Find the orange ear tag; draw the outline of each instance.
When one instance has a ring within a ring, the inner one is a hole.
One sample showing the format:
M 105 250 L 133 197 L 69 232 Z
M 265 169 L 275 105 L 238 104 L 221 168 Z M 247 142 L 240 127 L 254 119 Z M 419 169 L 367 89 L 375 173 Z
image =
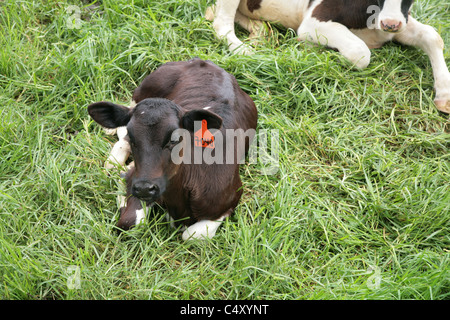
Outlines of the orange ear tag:
M 214 137 L 211 133 L 207 128 L 207 122 L 206 120 L 202 120 L 201 129 L 195 132 L 194 135 L 194 143 L 196 147 L 209 148 L 214 149 Z

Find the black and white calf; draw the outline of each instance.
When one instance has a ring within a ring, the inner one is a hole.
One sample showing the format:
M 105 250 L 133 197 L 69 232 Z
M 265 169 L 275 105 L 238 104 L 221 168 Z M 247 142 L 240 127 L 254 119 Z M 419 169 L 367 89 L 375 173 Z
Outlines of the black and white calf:
M 434 101 L 438 110 L 450 114 L 450 76 L 443 53 L 444 44 L 442 39 L 433 27 L 420 23 L 409 14 L 413 0 L 217 0 L 216 5 L 207 9 L 206 18 L 214 21 L 213 25 L 219 37 L 226 38 L 230 49 L 237 52 L 248 54 L 252 52 L 251 48 L 244 44 L 236 37 L 234 29 L 234 22 L 238 23 L 250 32 L 252 37 L 260 34 L 263 26 L 261 20 L 279 22 L 284 26 L 296 30 L 299 40 L 307 40 L 336 49 L 345 57 L 358 68 L 364 68 L 368 66 L 371 56 L 370 48 L 379 48 L 388 41 L 396 41 L 402 44 L 415 46 L 423 50 L 430 58 L 434 76 L 436 96 Z

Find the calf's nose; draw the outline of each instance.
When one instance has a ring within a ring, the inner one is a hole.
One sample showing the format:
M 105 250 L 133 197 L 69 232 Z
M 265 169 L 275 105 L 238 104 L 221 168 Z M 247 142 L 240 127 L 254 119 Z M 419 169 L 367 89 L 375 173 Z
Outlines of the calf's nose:
M 141 182 L 137 182 L 133 185 L 132 190 L 132 194 L 136 197 L 140 199 L 146 200 L 153 199 L 157 198 L 159 195 L 159 187 L 155 184 L 149 183 L 151 182 L 142 181 Z
M 383 31 L 388 32 L 397 32 L 401 29 L 402 25 L 402 22 L 397 20 L 387 19 L 381 21 L 381 27 Z

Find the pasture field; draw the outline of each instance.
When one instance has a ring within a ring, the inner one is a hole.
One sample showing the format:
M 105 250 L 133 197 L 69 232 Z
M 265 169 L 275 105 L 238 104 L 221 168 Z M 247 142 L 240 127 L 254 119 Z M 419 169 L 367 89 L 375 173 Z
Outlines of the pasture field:
M 217 39 L 211 24 L 203 15 L 211 0 L 141 0 L 63 1 L 4 0 L 0 2 L 0 299 L 399 299 L 442 300 L 450 298 L 450 201 L 449 116 L 438 112 L 433 105 L 433 78 L 428 57 L 418 49 L 391 44 L 373 51 L 372 62 L 366 70 L 355 70 L 335 51 L 298 42 L 293 31 L 271 24 L 273 38 L 258 41 L 254 56 L 230 55 L 224 42 Z M 244 194 L 234 216 L 222 224 L 213 240 L 183 242 L 179 231 L 172 229 L 159 212 L 142 226 L 119 235 L 114 227 L 118 218 L 119 170 L 105 170 L 103 164 L 116 137 L 108 135 L 87 116 L 87 104 L 103 100 L 127 104 L 136 85 L 163 62 L 195 58 L 209 59 L 235 76 L 243 89 L 253 98 L 259 111 L 258 128 L 279 131 L 279 160 L 276 174 L 264 175 L 264 163 L 241 165 Z M 416 0 L 412 13 L 422 22 L 433 25 L 450 47 L 450 4 L 448 0 Z M 242 40 L 249 34 L 238 27 L 238 35 Z M 450 50 L 444 52 L 449 63 Z

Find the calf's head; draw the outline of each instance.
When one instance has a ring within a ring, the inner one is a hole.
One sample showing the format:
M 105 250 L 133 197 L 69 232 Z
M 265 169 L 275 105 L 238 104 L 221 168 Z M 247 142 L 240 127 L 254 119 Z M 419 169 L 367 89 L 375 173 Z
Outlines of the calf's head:
M 393 33 L 402 32 L 407 25 L 409 12 L 412 6 L 413 0 L 378 0 L 378 3 L 381 10 L 378 17 L 378 28 L 383 31 Z
M 132 109 L 109 102 L 98 102 L 88 106 L 88 112 L 95 121 L 106 128 L 114 128 L 126 126 L 128 133 L 128 138 L 135 164 L 135 171 L 131 178 L 131 191 L 134 196 L 149 203 L 155 201 L 164 193 L 171 178 L 177 173 L 179 166 L 172 161 L 172 149 L 179 143 L 189 144 L 192 142 L 184 140 L 177 129 L 186 129 L 192 133 L 194 129 L 194 122 L 206 120 L 209 128 L 219 129 L 222 124 L 222 119 L 214 113 L 204 109 L 185 111 L 170 100 L 158 98 L 149 98 L 141 101 Z

